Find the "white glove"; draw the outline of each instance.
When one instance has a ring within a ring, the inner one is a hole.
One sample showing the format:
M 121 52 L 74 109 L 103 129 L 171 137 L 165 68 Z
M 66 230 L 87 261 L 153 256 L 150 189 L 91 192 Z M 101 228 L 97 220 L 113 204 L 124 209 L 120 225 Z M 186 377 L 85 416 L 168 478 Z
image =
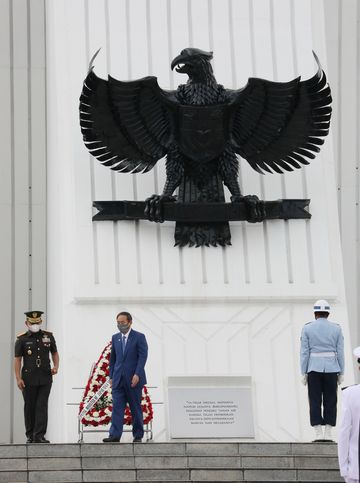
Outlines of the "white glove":
M 344 376 L 342 374 L 338 374 L 337 379 L 337 384 L 340 385 L 342 384 L 344 380 Z
M 307 384 L 308 379 L 308 375 L 307 374 L 303 374 L 301 377 L 301 381 L 304 386 L 308 385 Z

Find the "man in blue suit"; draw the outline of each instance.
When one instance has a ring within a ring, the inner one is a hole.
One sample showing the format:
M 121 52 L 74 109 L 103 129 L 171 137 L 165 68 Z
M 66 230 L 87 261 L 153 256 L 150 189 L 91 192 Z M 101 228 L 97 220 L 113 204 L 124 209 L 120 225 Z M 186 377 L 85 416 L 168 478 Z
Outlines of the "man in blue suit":
M 329 321 L 330 305 L 326 300 L 317 300 L 314 305 L 314 312 L 315 320 L 307 323 L 303 328 L 301 336 L 301 348 L 300 361 L 303 385 L 308 384 L 308 393 L 310 409 L 310 422 L 315 431 L 315 441 L 332 441 L 331 429 L 336 425 L 337 401 L 337 385 L 342 383 L 344 371 L 344 347 L 342 330 L 338 324 Z M 326 427 L 323 435 L 322 426 Z
M 147 359 L 148 347 L 145 335 L 132 329 L 132 317 L 130 313 L 126 312 L 120 312 L 116 317 L 119 333 L 112 335 L 112 345 L 109 368 L 109 374 L 112 386 L 112 396 L 113 400 L 112 421 L 108 438 L 104 438 L 102 442 L 119 442 L 122 436 L 124 415 L 126 404 L 129 403 L 133 421 L 133 442 L 141 442 L 144 434 L 143 423 L 143 416 L 141 404 L 142 388 L 147 383 L 144 367 Z

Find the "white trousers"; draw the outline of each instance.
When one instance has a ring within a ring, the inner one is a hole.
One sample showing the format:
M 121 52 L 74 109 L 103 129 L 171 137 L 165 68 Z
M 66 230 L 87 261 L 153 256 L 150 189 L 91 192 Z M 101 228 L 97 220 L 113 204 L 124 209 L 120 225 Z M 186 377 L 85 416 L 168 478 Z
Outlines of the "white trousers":
M 359 483 L 359 480 L 357 479 L 345 478 L 345 482 L 348 483 Z

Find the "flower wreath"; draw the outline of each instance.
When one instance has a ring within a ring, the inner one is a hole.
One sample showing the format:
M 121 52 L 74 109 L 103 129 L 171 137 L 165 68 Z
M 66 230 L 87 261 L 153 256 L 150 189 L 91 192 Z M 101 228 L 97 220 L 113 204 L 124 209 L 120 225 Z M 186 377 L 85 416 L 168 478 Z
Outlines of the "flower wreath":
M 90 399 L 100 390 L 109 374 L 109 365 L 111 349 L 111 342 L 109 342 L 102 352 L 97 362 L 93 368 L 84 392 L 82 400 L 79 407 L 79 415 Z M 111 421 L 112 409 L 112 396 L 111 387 L 109 387 L 89 411 L 81 418 L 81 423 L 86 426 L 97 426 L 106 425 Z M 143 418 L 144 424 L 148 424 L 153 418 L 153 410 L 151 401 L 146 386 L 143 387 L 141 406 L 142 404 Z M 125 409 L 124 418 L 124 425 L 132 425 L 132 416 L 128 404 Z

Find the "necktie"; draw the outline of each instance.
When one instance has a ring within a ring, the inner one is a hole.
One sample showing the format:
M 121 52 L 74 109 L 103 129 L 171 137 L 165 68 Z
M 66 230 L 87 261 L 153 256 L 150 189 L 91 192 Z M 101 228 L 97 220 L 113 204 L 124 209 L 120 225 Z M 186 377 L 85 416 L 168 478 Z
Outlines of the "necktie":
M 122 349 L 124 355 L 125 352 L 126 342 L 126 338 L 124 334 L 122 337 Z

